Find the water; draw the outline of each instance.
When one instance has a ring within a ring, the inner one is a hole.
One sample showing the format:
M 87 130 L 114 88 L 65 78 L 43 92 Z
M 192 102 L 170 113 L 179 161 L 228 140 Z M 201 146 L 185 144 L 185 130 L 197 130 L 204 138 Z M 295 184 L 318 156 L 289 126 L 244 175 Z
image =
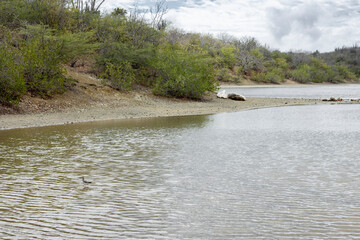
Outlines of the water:
M 360 239 L 360 104 L 344 105 L 322 105 L 272 108 L 206 116 L 116 121 L 27 129 L 0 131 L 0 239 L 232 239 Z M 82 184 L 81 176 L 94 183 L 87 185 Z
M 224 87 L 220 90 L 225 90 L 229 93 L 234 93 L 241 94 L 247 97 L 255 97 L 278 98 L 295 98 L 318 99 L 328 99 L 331 97 L 347 99 L 360 99 L 360 84 L 346 84 L 344 85 L 311 85 L 304 86 L 300 85 L 292 86 L 262 87 Z

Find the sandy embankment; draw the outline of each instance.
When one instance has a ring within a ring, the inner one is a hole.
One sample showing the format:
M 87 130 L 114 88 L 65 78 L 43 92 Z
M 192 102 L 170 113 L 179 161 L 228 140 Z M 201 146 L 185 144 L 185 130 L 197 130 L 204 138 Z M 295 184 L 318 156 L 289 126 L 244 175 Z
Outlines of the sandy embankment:
M 67 124 L 72 123 L 129 118 L 140 118 L 149 117 L 172 116 L 197 115 L 225 112 L 233 112 L 248 109 L 288 105 L 297 105 L 321 103 L 321 100 L 294 99 L 282 99 L 248 98 L 246 102 L 241 102 L 225 99 L 219 99 L 213 94 L 200 101 L 195 101 L 179 99 L 170 99 L 162 97 L 153 96 L 149 89 L 138 89 L 134 91 L 126 93 L 122 93 L 102 85 L 100 81 L 85 74 L 70 71 L 70 74 L 78 81 L 74 87 L 63 95 L 56 96 L 52 99 L 48 100 L 26 96 L 20 103 L 19 108 L 21 113 L 13 114 L 4 114 L 0 115 L 0 130 L 18 128 Z

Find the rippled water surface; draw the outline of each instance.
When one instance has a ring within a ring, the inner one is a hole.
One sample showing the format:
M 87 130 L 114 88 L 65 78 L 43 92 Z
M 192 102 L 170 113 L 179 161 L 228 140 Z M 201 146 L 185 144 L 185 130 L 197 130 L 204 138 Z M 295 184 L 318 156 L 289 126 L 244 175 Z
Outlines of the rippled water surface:
M 244 87 L 228 88 L 224 87 L 223 89 L 230 93 L 235 93 L 244 95 L 247 97 L 256 97 L 279 98 L 297 98 L 320 99 L 329 98 L 331 97 L 347 99 L 360 99 L 360 84 L 335 84 L 333 85 L 324 85 L 304 86 L 300 85 L 290 86 L 264 87 Z
M 7 239 L 178 239 L 360 239 L 360 104 L 348 105 L 321 105 L 273 108 L 205 116 L 118 121 L 4 131 L 0 131 L 0 239 Z M 94 183 L 85 186 L 81 181 L 81 176 Z

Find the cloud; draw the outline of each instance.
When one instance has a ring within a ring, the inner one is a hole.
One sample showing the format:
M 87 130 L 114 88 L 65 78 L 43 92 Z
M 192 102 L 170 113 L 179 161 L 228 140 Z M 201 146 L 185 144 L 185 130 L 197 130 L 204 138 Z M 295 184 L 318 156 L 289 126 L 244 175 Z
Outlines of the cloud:
M 358 31 L 358 25 L 360 21 L 360 0 L 286 0 L 167 0 L 167 4 L 169 8 L 166 18 L 172 22 L 173 26 L 191 32 L 210 33 L 216 36 L 217 34 L 226 33 L 239 37 L 248 36 L 254 37 L 262 43 L 276 49 L 286 51 L 291 49 L 295 50 L 299 49 L 313 51 L 318 50 L 323 52 L 332 50 L 337 47 L 345 45 L 349 46 L 360 40 L 360 31 Z M 116 7 L 120 7 L 130 9 L 137 0 L 106 0 L 104 9 L 112 9 Z M 157 0 L 143 0 L 138 2 L 140 6 L 152 6 Z
M 102 6 L 102 10 L 106 12 L 110 12 L 114 9 L 117 8 L 121 8 L 128 9 L 133 5 L 135 1 L 131 0 L 106 0 Z
M 283 50 L 296 49 L 308 50 L 312 51 L 319 50 L 323 52 L 332 50 L 337 47 L 345 46 L 350 46 L 355 43 L 360 39 L 360 33 L 357 26 L 360 21 L 360 2 L 352 0 L 340 0 L 336 1 L 320 0 L 315 1 L 298 1 L 291 5 L 283 5 L 279 7 L 267 9 L 267 18 L 272 36 L 272 40 L 268 39 L 269 42 L 273 42 L 269 45 L 277 47 Z
M 314 2 L 309 3 L 302 3 L 296 6 L 286 6 L 281 9 L 277 8 L 271 8 L 267 9 L 267 17 L 269 21 L 270 29 L 273 35 L 277 40 L 281 40 L 285 36 L 289 35 L 294 31 L 300 35 L 304 35 L 310 37 L 314 41 L 318 40 L 321 36 L 321 32 L 317 25 L 318 24 L 319 16 L 323 15 L 322 10 L 320 6 Z
M 181 7 L 179 9 L 171 10 L 168 15 L 169 19 L 177 26 L 186 30 L 197 32 L 217 34 L 225 32 L 238 36 L 249 35 L 257 35 L 261 34 L 261 29 L 263 29 L 263 23 L 256 20 L 263 14 L 255 8 L 253 8 L 245 1 L 238 1 L 222 0 L 208 1 L 202 0 L 204 1 L 188 1 Z M 258 4 L 254 0 L 254 4 Z

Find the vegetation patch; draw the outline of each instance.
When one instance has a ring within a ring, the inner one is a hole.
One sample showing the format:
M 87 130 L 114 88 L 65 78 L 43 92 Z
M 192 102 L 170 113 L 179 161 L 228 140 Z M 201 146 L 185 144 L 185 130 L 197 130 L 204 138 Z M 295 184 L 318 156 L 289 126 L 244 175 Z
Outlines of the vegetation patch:
M 133 70 L 129 62 L 124 62 L 120 63 L 117 65 L 113 65 L 113 64 L 109 62 L 106 66 L 105 72 L 100 76 L 105 79 L 106 79 L 105 83 L 109 82 L 110 86 L 118 90 L 123 90 L 127 91 L 132 89 L 132 85 L 135 81 L 135 75 Z
M 24 76 L 24 69 L 23 64 L 21 64 L 22 59 L 17 49 L 12 47 L 5 43 L 1 43 L 0 46 L 0 103 L 5 105 L 14 104 L 18 103 L 21 97 L 26 91 Z
M 159 48 L 156 58 L 152 61 L 152 66 L 156 73 L 156 81 L 153 90 L 154 94 L 163 96 L 195 99 L 199 99 L 208 91 L 215 91 L 216 89 L 215 79 L 213 73 L 213 69 L 207 56 L 199 53 L 187 53 L 178 49 L 169 47 Z

